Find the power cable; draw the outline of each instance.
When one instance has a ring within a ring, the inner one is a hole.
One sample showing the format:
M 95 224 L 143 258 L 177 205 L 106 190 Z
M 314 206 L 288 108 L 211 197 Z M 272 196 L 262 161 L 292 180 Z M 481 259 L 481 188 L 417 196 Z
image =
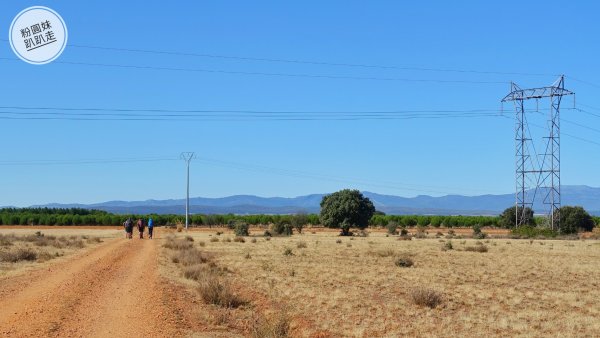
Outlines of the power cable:
M 216 73 L 221 74 L 244 75 L 284 77 L 303 78 L 334 79 L 355 80 L 390 81 L 429 83 L 481 84 L 507 84 L 510 82 L 504 81 L 484 81 L 462 80 L 447 80 L 425 79 L 371 77 L 349 76 L 327 75 L 304 74 L 259 72 L 239 71 L 217 70 L 194 68 L 161 67 L 153 66 L 126 65 L 120 64 L 95 63 L 64 61 L 53 61 L 53 63 L 69 65 L 91 66 L 100 67 L 108 67 L 126 69 L 150 70 L 190 72 Z M 0 57 L 0 60 L 11 61 L 21 61 L 15 58 Z
M 425 67 L 398 66 L 396 65 L 377 65 L 361 63 L 354 63 L 334 62 L 307 60 L 276 58 L 253 57 L 234 55 L 227 55 L 203 53 L 155 50 L 136 48 L 123 48 L 69 43 L 68 46 L 77 48 L 112 51 L 165 55 L 193 57 L 213 58 L 222 59 L 246 61 L 271 62 L 280 63 L 317 65 L 366 68 L 383 69 L 409 70 L 414 71 L 441 72 L 468 73 L 494 75 L 508 75 L 531 76 L 560 76 L 556 74 L 540 73 L 516 72 L 488 71 L 464 69 Z M 4 42 L 8 39 L 0 38 Z

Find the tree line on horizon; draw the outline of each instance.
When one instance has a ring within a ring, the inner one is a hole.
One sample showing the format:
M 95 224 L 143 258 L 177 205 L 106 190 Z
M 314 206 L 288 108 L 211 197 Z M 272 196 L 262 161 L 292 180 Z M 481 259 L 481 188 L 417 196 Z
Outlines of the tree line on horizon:
M 0 209 L 0 225 L 51 225 L 68 226 L 72 225 L 107 226 L 121 225 L 128 218 L 136 219 L 141 218 L 147 220 L 151 217 L 157 226 L 166 226 L 180 224 L 185 222 L 185 215 L 167 214 L 115 214 L 100 210 L 77 208 L 45 208 L 6 208 Z M 454 215 L 450 216 L 432 215 L 389 215 L 376 211 L 368 219 L 367 227 L 386 227 L 389 223 L 394 223 L 401 227 L 474 227 L 491 227 L 510 228 L 514 227 L 514 222 L 506 222 L 514 213 L 514 207 L 506 209 L 503 214 L 496 216 L 468 216 Z M 227 226 L 235 222 L 243 222 L 253 226 L 276 224 L 292 224 L 300 222 L 304 225 L 322 225 L 333 227 L 322 222 L 322 215 L 316 214 L 284 215 L 257 214 L 253 215 L 220 214 L 192 214 L 189 222 L 193 226 Z M 545 217 L 534 217 L 532 211 L 527 225 L 534 226 L 543 224 Z M 600 224 L 600 217 L 591 217 L 595 224 Z

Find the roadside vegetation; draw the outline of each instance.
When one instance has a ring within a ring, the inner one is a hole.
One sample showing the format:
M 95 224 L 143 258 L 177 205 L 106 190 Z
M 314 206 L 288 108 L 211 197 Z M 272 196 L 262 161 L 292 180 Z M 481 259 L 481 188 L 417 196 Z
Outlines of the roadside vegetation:
M 46 235 L 39 231 L 34 234 L 30 235 L 0 234 L 0 263 L 16 263 L 24 261 L 37 262 L 41 262 L 62 256 L 67 252 L 84 248 L 89 244 L 94 244 L 102 242 L 101 238 L 86 236 L 58 236 Z

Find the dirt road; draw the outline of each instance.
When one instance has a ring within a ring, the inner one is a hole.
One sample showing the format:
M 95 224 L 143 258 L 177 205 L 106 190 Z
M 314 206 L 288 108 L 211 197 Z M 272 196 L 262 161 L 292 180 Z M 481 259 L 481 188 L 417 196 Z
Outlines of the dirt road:
M 42 270 L 31 271 L 11 278 L 0 279 L 0 336 L 7 337 L 169 337 L 185 335 L 185 324 L 178 314 L 180 310 L 172 300 L 167 283 L 158 275 L 158 240 L 140 240 L 110 239 L 97 247 Z

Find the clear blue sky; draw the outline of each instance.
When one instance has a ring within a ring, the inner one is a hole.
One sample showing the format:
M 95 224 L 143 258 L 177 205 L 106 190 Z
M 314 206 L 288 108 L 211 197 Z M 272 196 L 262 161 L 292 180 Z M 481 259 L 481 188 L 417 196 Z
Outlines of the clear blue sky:
M 541 1 L 537 2 L 346 1 L 154 1 L 4 1 L 0 3 L 0 63 L 1 85 L 0 106 L 188 110 L 233 110 L 334 112 L 498 109 L 512 79 L 523 87 L 547 86 L 556 79 L 552 74 L 567 74 L 566 87 L 577 93 L 577 106 L 599 115 L 600 99 L 599 40 L 597 18 L 600 6 L 592 2 Z M 177 158 L 182 151 L 195 151 L 199 158 L 191 163 L 191 196 L 215 197 L 242 194 L 285 196 L 330 192 L 347 187 L 401 196 L 459 194 L 509 193 L 514 191 L 514 120 L 500 117 L 459 117 L 435 119 L 306 121 L 245 119 L 145 121 L 106 121 L 1 119 L 28 116 L 6 114 L 17 110 L 2 107 L 0 117 L 0 205 L 24 206 L 41 203 L 180 198 L 185 197 L 185 167 L 182 160 L 136 161 L 148 158 Z M 51 7 L 66 20 L 70 42 L 57 62 L 37 67 L 17 60 L 7 41 L 9 25 L 17 13 L 33 4 Z M 562 132 L 598 143 L 594 144 L 562 134 L 562 183 L 600 186 L 599 165 L 600 133 L 565 121 Z M 393 66 L 398 68 L 373 68 L 191 56 L 86 48 L 80 46 L 104 47 L 256 58 Z M 600 118 L 587 113 L 565 109 L 561 116 L 584 126 L 600 129 Z M 159 67 L 229 71 L 233 72 L 326 75 L 334 78 L 163 70 Z M 80 65 L 74 63 L 144 66 L 155 69 L 141 69 Z M 414 70 L 401 68 L 476 70 L 484 73 Z M 491 74 L 486 72 L 550 74 L 546 75 Z M 513 118 L 512 107 L 505 105 L 505 113 Z M 565 98 L 564 107 L 572 107 L 572 98 Z M 433 80 L 438 82 L 402 81 L 398 79 Z M 439 82 L 447 80 L 468 81 L 464 83 Z

